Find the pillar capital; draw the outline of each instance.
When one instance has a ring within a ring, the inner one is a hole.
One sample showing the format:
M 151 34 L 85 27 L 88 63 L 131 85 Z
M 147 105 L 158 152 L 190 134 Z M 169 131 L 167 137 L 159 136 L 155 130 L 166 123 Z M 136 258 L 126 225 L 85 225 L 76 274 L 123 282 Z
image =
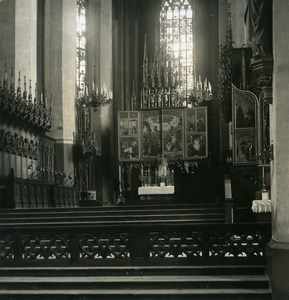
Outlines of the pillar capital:
M 260 59 L 252 58 L 251 61 L 251 65 L 250 65 L 253 76 L 254 84 L 257 87 L 272 86 L 272 80 L 273 64 L 273 60 L 272 56 L 268 55 L 269 56 L 265 56 L 258 58 Z

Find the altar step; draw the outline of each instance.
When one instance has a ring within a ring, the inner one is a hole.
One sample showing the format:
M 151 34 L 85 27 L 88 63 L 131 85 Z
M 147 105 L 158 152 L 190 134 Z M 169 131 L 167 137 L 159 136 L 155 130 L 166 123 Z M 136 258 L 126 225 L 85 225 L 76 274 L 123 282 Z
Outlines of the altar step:
M 103 207 L 71 208 L 67 209 L 63 208 L 51 209 L 32 209 L 10 210 L 0 210 L 0 224 L 13 224 L 46 223 L 52 224 L 67 223 L 85 223 L 92 222 L 96 224 L 137 223 L 144 223 L 148 222 L 152 223 L 167 222 L 173 223 L 181 221 L 183 222 L 206 223 L 225 223 L 225 216 L 224 209 L 217 205 L 203 205 L 172 205 L 167 207 L 161 206 L 153 206 L 149 208 L 146 206 L 141 206 Z
M 252 266 L 158 266 L 120 267 L 75 267 L 13 268 L 0 268 L 0 299 L 11 300 L 29 299 L 54 300 L 75 299 L 79 300 L 106 299 L 112 300 L 123 299 L 153 300 L 158 299 L 173 299 L 177 300 L 188 299 L 251 299 L 271 299 L 268 281 L 264 274 L 264 266 L 256 265 Z

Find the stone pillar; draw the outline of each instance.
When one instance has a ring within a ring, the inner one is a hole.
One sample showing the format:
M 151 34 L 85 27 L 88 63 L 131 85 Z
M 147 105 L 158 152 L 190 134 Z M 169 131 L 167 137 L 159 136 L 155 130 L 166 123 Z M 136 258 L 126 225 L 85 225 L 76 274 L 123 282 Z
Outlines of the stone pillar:
M 73 165 L 73 137 L 75 130 L 75 101 L 76 59 L 76 0 L 47 0 L 45 3 L 45 56 L 44 60 L 45 78 L 45 89 L 51 93 L 52 99 L 52 107 L 53 125 L 49 134 L 56 141 L 55 158 L 55 168 L 67 172 L 72 172 L 74 168 Z
M 21 71 L 22 76 L 27 75 L 27 80 L 31 79 L 33 87 L 36 81 L 37 60 L 37 0 L 4 0 L 0 2 L 0 35 L 1 39 L 0 54 L 0 67 L 3 71 L 5 62 L 8 68 L 8 75 L 10 75 L 11 68 L 14 67 L 16 72 L 16 81 L 18 71 Z M 22 78 L 21 77 L 23 83 L 23 76 Z
M 105 205 L 113 203 L 114 185 L 115 175 L 113 175 L 113 163 L 115 162 L 116 158 L 113 152 L 113 113 L 112 104 L 109 105 L 102 108 L 100 112 L 102 156 L 102 189 L 103 205 Z M 112 79 L 112 0 L 101 0 L 101 7 L 100 22 L 101 26 L 100 31 L 100 59 L 99 63 L 100 71 L 100 81 L 106 84 L 108 90 L 112 90 L 113 86 Z
M 288 81 L 289 75 L 289 46 L 288 42 L 289 38 L 289 21 L 287 17 L 289 10 L 289 2 L 281 0 L 273 0 L 273 41 L 274 49 L 273 54 L 274 63 L 273 76 L 273 102 L 271 114 L 270 134 L 274 147 L 274 156 L 271 165 L 272 187 L 272 239 L 267 248 L 267 270 L 271 283 L 273 299 L 289 299 L 289 291 L 288 287 L 289 277 L 289 201 L 289 167 L 288 158 L 289 140 L 288 129 L 289 103 L 288 99 L 289 89 Z
M 104 83 L 108 91 L 113 91 L 112 74 L 112 0 L 96 0 L 89 2 L 89 9 L 87 13 L 87 18 L 88 22 L 87 27 L 87 40 L 88 54 L 87 75 L 89 83 L 93 81 L 95 76 L 98 87 L 101 88 Z M 115 142 L 113 134 L 114 122 L 118 122 L 113 117 L 113 108 L 114 104 L 110 104 L 106 106 L 99 107 L 97 111 L 91 111 L 92 124 L 92 128 L 96 133 L 97 142 L 101 150 L 101 157 L 95 157 L 89 167 L 89 184 L 90 188 L 95 189 L 97 200 L 100 200 L 102 205 L 109 205 L 113 203 L 114 189 L 114 180 L 115 176 L 113 170 L 116 158 L 114 152 L 114 144 Z M 96 74 L 94 74 L 94 65 L 95 69 Z
M 37 81 L 37 77 L 36 73 L 37 69 L 37 0 L 16 0 L 15 11 L 15 67 L 16 73 L 19 69 L 24 75 L 27 75 L 27 79 L 31 79 L 33 85 Z
M 226 35 L 228 26 L 228 22 L 232 20 L 228 20 L 228 0 L 221 0 L 218 2 L 219 8 L 218 12 L 219 18 L 219 57 L 220 55 L 220 45 L 225 45 L 226 43 Z M 229 128 L 230 124 L 227 123 L 224 119 L 223 114 L 220 109 L 220 130 L 219 134 L 220 138 L 220 143 L 219 141 L 220 146 L 221 162 L 225 161 L 226 162 L 228 156 L 230 155 L 228 149 L 229 151 L 229 145 L 230 135 Z
M 246 43 L 246 39 L 245 35 L 246 35 L 245 31 L 244 14 L 246 6 L 246 0 L 231 0 L 232 21 L 232 27 L 233 43 L 234 41 L 233 47 L 236 48 L 242 48 L 242 46 Z

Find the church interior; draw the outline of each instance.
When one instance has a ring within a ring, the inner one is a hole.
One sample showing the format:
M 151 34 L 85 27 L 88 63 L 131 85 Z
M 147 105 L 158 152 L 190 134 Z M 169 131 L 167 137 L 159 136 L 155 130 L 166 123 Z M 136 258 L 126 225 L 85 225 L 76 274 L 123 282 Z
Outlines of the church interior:
M 0 0 L 0 282 L 0 299 L 83 299 L 289 299 L 289 201 L 289 167 L 287 163 L 289 140 L 287 136 L 289 107 L 287 98 L 289 71 L 288 49 L 289 23 L 287 16 L 289 3 L 279 0 Z

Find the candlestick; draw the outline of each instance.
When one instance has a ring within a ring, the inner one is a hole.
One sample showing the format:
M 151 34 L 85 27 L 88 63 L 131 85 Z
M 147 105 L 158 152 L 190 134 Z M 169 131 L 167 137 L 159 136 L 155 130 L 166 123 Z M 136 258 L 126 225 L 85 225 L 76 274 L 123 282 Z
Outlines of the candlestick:
M 122 182 L 121 169 L 121 165 L 119 165 L 119 186 L 120 194 L 122 191 Z

